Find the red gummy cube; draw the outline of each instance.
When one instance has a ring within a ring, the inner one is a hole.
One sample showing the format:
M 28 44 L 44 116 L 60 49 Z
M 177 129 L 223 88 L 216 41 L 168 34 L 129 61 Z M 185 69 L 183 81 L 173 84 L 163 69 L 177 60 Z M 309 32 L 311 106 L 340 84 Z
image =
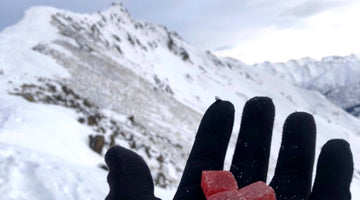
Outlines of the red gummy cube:
M 216 193 L 227 191 L 235 190 L 239 189 L 236 181 L 233 175 L 230 171 L 203 171 L 202 173 L 201 186 L 205 196 L 207 198 Z
M 210 196 L 207 200 L 248 200 L 237 190 L 232 190 L 230 191 L 226 191 L 217 193 Z
M 275 194 L 273 189 L 269 186 L 264 183 L 265 182 L 259 181 L 254 183 L 240 189 L 239 192 L 248 200 L 276 200 Z

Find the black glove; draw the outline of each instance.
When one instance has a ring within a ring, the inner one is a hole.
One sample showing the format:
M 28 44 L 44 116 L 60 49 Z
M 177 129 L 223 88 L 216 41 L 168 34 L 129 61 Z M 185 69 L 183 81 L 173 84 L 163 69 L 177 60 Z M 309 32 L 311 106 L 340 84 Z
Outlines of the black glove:
M 353 161 L 351 152 L 348 142 L 339 139 L 328 141 L 323 147 L 319 157 L 316 176 L 312 192 L 311 188 L 316 136 L 316 129 L 313 117 L 309 114 L 302 112 L 297 112 L 290 115 L 286 120 L 283 131 L 282 143 L 274 176 L 270 184 L 274 189 L 278 200 L 292 199 L 301 200 L 351 200 L 350 187 L 353 171 Z M 210 106 L 203 117 L 196 136 L 195 141 L 186 165 L 177 191 L 174 200 L 205 200 L 200 184 L 202 170 L 223 170 L 223 166 L 227 147 L 231 135 L 234 119 L 234 106 L 229 102 L 219 100 Z M 240 188 L 257 181 L 266 181 L 268 167 L 274 117 L 274 106 L 270 98 L 264 97 L 255 97 L 247 102 L 244 108 L 240 131 L 230 171 L 234 174 Z M 122 147 L 117 146 L 112 148 L 106 153 L 105 160 L 109 168 L 108 180 L 110 187 L 110 192 L 105 200 L 155 200 L 153 183 L 149 169 L 141 157 L 135 153 Z

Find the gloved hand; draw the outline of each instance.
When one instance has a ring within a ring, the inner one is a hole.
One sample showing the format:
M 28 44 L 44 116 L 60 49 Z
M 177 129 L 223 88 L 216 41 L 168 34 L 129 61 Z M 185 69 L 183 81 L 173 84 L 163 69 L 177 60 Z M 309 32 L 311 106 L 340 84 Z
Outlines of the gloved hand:
M 345 140 L 337 139 L 328 141 L 322 148 L 318 161 L 314 185 L 311 191 L 316 139 L 316 127 L 312 115 L 302 112 L 295 112 L 286 119 L 283 129 L 282 141 L 274 176 L 270 184 L 274 189 L 278 200 L 292 199 L 299 200 L 351 200 L 350 187 L 353 171 L 353 160 L 349 144 Z M 225 156 L 232 130 L 234 119 L 234 107 L 230 102 L 218 100 L 208 108 L 203 117 L 196 136 L 195 141 L 188 159 L 178 188 L 174 200 L 205 200 L 200 184 L 201 180 L 201 174 L 203 170 L 223 170 Z M 234 175 L 240 188 L 257 181 L 262 181 L 266 182 L 275 109 L 271 99 L 266 97 L 255 97 L 247 102 L 243 112 L 240 130 L 230 170 Z M 135 153 L 119 146 L 114 146 L 106 153 L 105 160 L 109 168 L 108 181 L 110 188 L 110 192 L 105 200 L 155 200 L 153 181 L 148 167 L 142 158 Z

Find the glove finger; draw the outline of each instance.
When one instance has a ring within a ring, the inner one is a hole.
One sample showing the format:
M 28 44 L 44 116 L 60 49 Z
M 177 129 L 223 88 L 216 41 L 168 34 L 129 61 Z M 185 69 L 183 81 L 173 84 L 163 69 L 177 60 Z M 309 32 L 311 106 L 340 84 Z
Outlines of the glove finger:
M 143 159 L 139 155 L 132 151 L 119 146 L 115 146 L 108 150 L 105 156 L 105 161 L 108 166 L 109 170 L 107 179 L 110 187 L 110 191 L 108 195 L 105 200 L 155 200 L 159 199 L 154 196 L 154 187 L 153 182 L 150 171 L 147 165 Z
M 316 134 L 316 128 L 314 118 L 310 114 L 302 112 L 297 112 L 290 115 L 286 121 L 283 130 L 282 142 L 279 154 L 274 176 L 270 184 L 275 190 L 277 200 L 290 199 L 302 200 L 307 198 L 310 193 L 315 152 Z
M 231 135 L 234 119 L 234 107 L 230 102 L 218 100 L 211 105 L 205 113 L 201 121 L 190 155 L 188 159 L 177 191 L 175 195 L 174 199 L 200 200 L 205 198 L 201 189 L 201 174 L 203 170 L 222 170 L 229 140 Z
M 313 190 L 308 200 L 351 200 L 350 185 L 354 171 L 353 164 L 354 166 L 353 159 L 349 144 L 345 140 L 339 139 L 335 139 L 327 142 L 323 147 L 318 160 L 316 177 L 314 183 Z
M 240 188 L 257 181 L 262 181 L 266 182 L 269 160 L 273 127 L 275 112 L 275 108 L 271 99 L 267 97 L 256 97 L 249 100 L 245 105 L 243 112 L 240 130 L 230 170 L 234 175 Z

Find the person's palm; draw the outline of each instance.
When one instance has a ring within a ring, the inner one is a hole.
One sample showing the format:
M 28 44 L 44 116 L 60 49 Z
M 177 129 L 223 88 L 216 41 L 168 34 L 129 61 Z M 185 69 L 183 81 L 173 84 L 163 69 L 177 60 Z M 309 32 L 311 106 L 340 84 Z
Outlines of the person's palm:
M 286 120 L 283 131 L 282 141 L 274 176 L 270 184 L 275 191 L 277 200 L 293 199 L 298 200 L 351 200 L 350 187 L 353 171 L 353 160 L 349 145 L 346 141 L 338 139 L 328 141 L 323 147 L 319 157 L 314 185 L 311 189 L 315 150 L 316 136 L 316 129 L 313 117 L 309 114 L 302 112 L 297 112 L 290 115 Z M 202 170 L 223 170 L 225 156 L 232 130 L 234 119 L 234 106 L 229 102 L 218 100 L 209 107 L 203 117 L 198 130 L 193 147 L 186 164 L 179 186 L 173 200 L 206 200 L 200 185 L 201 179 Z M 257 181 L 262 181 L 266 182 L 267 176 L 273 125 L 275 112 L 274 106 L 270 98 L 264 97 L 255 97 L 247 102 L 243 112 L 240 130 L 230 170 L 234 175 L 240 188 Z M 105 160 L 109 168 L 108 181 L 111 190 L 105 200 L 155 200 L 153 181 L 148 167 L 142 158 L 135 153 L 119 146 L 114 146 L 106 153 Z

